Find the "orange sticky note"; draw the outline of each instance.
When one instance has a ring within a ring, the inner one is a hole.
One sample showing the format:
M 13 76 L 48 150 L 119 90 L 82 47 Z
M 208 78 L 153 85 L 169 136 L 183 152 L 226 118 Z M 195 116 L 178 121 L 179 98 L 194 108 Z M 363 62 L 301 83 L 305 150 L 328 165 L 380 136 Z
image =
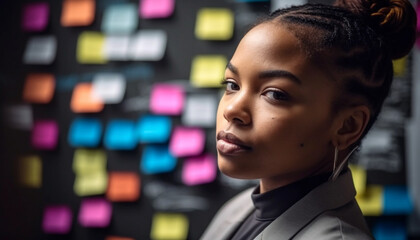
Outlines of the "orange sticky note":
M 139 174 L 132 172 L 109 172 L 109 178 L 108 189 L 106 194 L 107 198 L 111 201 L 116 202 L 127 201 L 125 202 L 135 201 L 139 198 L 140 192 L 140 179 Z
M 65 0 L 62 6 L 61 25 L 66 27 L 75 26 L 84 26 L 89 25 L 93 22 L 95 14 L 95 0 Z
M 104 103 L 99 99 L 95 98 L 93 94 L 92 95 L 93 88 L 91 83 L 79 83 L 74 88 L 71 101 L 70 106 L 73 112 L 77 113 L 98 112 L 102 111 L 104 107 Z
M 23 94 L 23 99 L 28 102 L 33 103 L 46 103 L 50 102 L 53 96 L 55 88 L 55 79 L 52 74 L 44 73 L 39 73 L 37 74 L 29 74 L 26 79 L 25 82 Z

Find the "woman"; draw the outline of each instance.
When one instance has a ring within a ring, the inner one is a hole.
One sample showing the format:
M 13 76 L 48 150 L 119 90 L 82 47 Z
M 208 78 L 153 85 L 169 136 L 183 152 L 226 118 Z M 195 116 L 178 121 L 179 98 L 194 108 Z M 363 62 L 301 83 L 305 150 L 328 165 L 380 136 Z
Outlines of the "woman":
M 224 83 L 227 89 L 219 104 L 216 129 L 217 134 L 218 166 L 223 173 L 234 178 L 261 179 L 258 187 L 245 191 L 226 203 L 216 216 L 202 237 L 203 240 L 243 239 L 372 239 L 370 233 L 355 199 L 355 191 L 350 171 L 346 168 L 348 159 L 377 118 L 384 100 L 388 93 L 393 76 L 392 60 L 407 55 L 415 42 L 416 14 L 408 0 L 340 0 L 334 6 L 320 5 L 306 5 L 277 11 L 256 25 L 243 37 L 226 69 Z

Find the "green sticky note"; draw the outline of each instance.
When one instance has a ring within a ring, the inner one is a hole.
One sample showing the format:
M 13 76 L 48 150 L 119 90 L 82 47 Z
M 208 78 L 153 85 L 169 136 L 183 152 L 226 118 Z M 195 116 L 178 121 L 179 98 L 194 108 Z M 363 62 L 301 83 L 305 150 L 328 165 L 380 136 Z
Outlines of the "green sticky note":
M 105 37 L 103 33 L 86 31 L 81 33 L 78 39 L 77 48 L 77 59 L 79 63 L 86 64 L 103 64 L 107 62 L 105 57 L 104 50 Z
M 196 22 L 195 30 L 195 34 L 198 39 L 205 40 L 227 40 L 231 39 L 233 35 L 234 25 L 234 16 L 233 12 L 229 9 L 225 8 L 203 8 L 198 11 Z
M 38 156 L 28 156 L 20 158 L 19 163 L 19 179 L 22 186 L 36 188 L 40 188 L 42 184 L 42 162 L 40 157 Z
M 75 181 L 74 184 L 74 191 L 77 195 L 81 197 L 88 196 L 103 194 L 105 193 L 108 185 L 108 176 L 107 172 L 103 171 L 98 171 L 100 172 L 86 174 L 82 174 L 76 175 Z
M 153 218 L 152 223 L 151 235 L 151 239 L 156 240 L 180 240 L 187 239 L 188 233 L 189 224 L 188 219 L 185 215 L 181 214 L 169 213 L 156 213 Z
M 101 150 L 76 149 L 74 153 L 73 166 L 73 171 L 77 174 L 87 174 L 101 172 L 106 171 L 106 156 L 105 151 Z
M 196 87 L 220 87 L 224 76 L 225 68 L 226 70 L 227 61 L 226 57 L 222 55 L 197 55 L 193 60 L 191 70 L 191 75 L 190 77 L 192 85 Z

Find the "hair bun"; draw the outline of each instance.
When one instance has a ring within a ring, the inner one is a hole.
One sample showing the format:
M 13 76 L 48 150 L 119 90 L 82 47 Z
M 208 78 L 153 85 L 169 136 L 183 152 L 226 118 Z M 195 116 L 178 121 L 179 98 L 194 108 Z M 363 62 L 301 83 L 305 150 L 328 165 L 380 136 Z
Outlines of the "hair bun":
M 364 16 L 372 27 L 382 36 L 387 45 L 387 48 L 391 58 L 396 59 L 400 58 L 408 54 L 415 43 L 416 37 L 416 29 L 417 19 L 415 10 L 408 0 L 337 0 L 335 5 L 349 9 L 353 13 Z

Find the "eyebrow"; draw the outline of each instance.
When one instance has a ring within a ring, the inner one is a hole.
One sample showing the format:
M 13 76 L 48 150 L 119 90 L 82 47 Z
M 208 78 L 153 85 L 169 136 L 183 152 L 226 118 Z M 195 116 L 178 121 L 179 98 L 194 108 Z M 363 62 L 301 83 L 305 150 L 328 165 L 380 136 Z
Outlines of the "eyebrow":
M 259 73 L 259 77 L 260 79 L 279 78 L 286 78 L 290 80 L 299 85 L 303 84 L 302 83 L 302 81 L 300 79 L 290 72 L 283 70 L 267 70 Z M 237 75 L 239 75 L 239 73 L 238 68 L 231 64 L 233 63 L 229 62 L 226 68 L 230 70 L 232 72 Z

